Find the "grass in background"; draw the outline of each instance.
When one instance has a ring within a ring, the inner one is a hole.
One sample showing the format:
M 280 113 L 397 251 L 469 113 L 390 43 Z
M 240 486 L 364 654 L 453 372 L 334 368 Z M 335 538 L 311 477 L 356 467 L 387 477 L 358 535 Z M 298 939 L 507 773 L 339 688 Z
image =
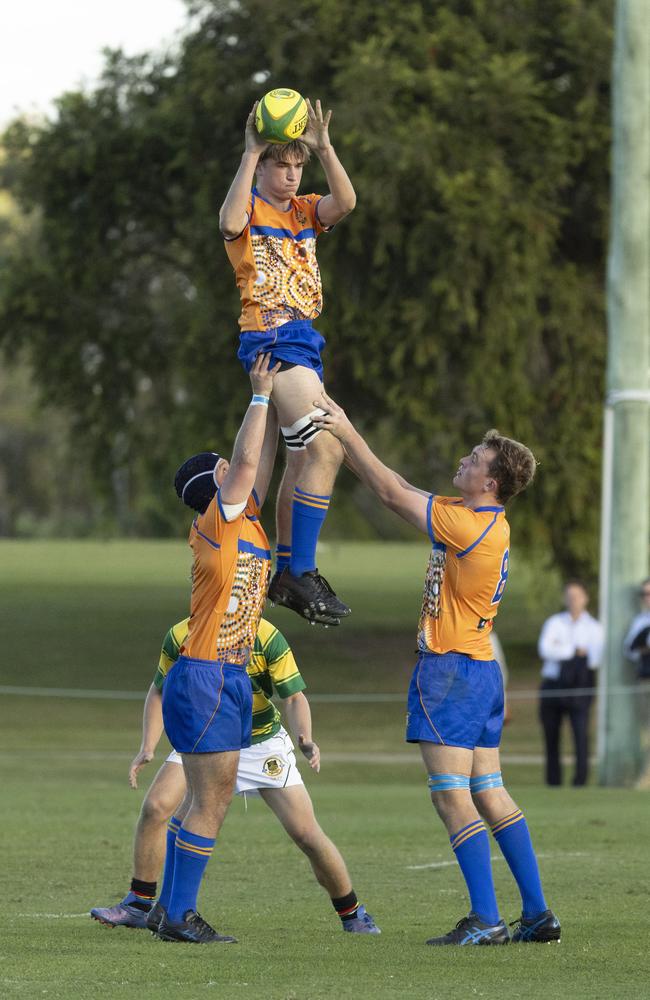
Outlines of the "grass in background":
M 6 807 L 3 822 L 5 919 L 0 947 L 0 995 L 12 998 L 89 998 L 126 993 L 143 998 L 262 997 L 266 1000 L 422 998 L 452 1000 L 474 996 L 603 998 L 644 994 L 649 958 L 639 930 L 648 908 L 647 804 L 643 795 L 634 792 L 540 788 L 540 766 L 506 767 L 506 773 L 534 832 L 548 894 L 566 926 L 561 947 L 430 951 L 422 943 L 427 936 L 449 929 L 466 910 L 465 892 L 443 829 L 431 814 L 421 768 L 403 742 L 404 702 L 342 704 L 314 701 L 317 735 L 326 755 L 322 775 L 307 777 L 321 823 L 343 849 L 359 891 L 385 932 L 377 941 L 342 935 L 327 899 L 313 882 L 307 864 L 260 802 L 232 804 L 202 895 L 201 908 L 218 926 L 241 937 L 238 947 L 209 949 L 173 948 L 139 932 L 103 929 L 84 915 L 89 907 L 116 902 L 128 885 L 133 824 L 145 790 L 129 791 L 125 771 L 139 741 L 141 701 L 113 701 L 5 696 L 0 719 L 0 763 Z M 187 609 L 189 558 L 183 543 L 128 542 L 0 542 L 0 597 L 5 614 L 2 684 L 144 691 L 152 678 L 163 632 Z M 412 661 L 427 545 L 330 545 L 320 556 L 321 568 L 353 607 L 353 615 L 338 631 L 314 629 L 280 608 L 268 613 L 291 641 L 312 693 L 405 692 Z M 557 581 L 515 560 L 498 626 L 510 662 L 512 688 L 533 688 L 538 681 L 534 645 L 540 623 L 556 606 Z M 505 751 L 531 753 L 540 749 L 534 702 L 513 701 L 514 719 L 506 731 Z M 514 919 L 519 907 L 513 883 L 500 859 L 493 868 L 505 917 Z M 343 751 L 398 754 L 391 764 L 372 765 L 326 757 Z

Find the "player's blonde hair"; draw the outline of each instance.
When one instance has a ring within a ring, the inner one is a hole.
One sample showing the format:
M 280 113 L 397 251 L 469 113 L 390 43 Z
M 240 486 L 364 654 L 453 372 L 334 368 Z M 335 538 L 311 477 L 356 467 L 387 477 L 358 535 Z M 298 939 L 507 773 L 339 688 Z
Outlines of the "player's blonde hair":
M 495 429 L 489 429 L 484 436 L 482 444 L 496 453 L 489 464 L 489 474 L 498 482 L 497 497 L 501 503 L 506 503 L 516 495 L 525 489 L 533 480 L 538 462 L 530 449 L 521 443 L 503 436 Z
M 299 139 L 284 143 L 270 143 L 261 155 L 259 161 L 262 162 L 267 159 L 272 159 L 276 161 L 287 160 L 291 162 L 307 163 L 310 158 L 310 149 L 308 145 Z

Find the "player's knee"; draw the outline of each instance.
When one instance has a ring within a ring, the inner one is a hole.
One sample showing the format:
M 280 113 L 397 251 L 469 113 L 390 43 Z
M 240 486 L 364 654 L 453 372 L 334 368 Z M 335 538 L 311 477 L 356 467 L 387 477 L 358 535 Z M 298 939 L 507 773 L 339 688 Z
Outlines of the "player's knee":
M 432 802 L 443 821 L 453 818 L 459 806 L 466 805 L 467 801 L 471 801 L 470 788 L 470 779 L 468 775 L 453 773 L 429 773 L 428 778 L 428 785 Z
M 312 440 L 307 449 L 307 461 L 317 462 L 319 466 L 325 464 L 330 465 L 335 472 L 342 463 L 344 454 L 342 444 L 334 437 L 328 433 L 322 433 Z
M 292 827 L 289 833 L 295 844 L 306 854 L 310 854 L 318 849 L 319 843 L 322 838 L 322 832 L 315 822 L 306 821 Z
M 162 825 L 166 823 L 173 814 L 175 803 L 167 796 L 154 793 L 146 797 L 141 808 L 141 820 L 147 823 L 156 823 Z
M 494 817 L 502 814 L 504 807 L 508 806 L 512 801 L 508 793 L 504 787 L 501 772 L 492 773 L 475 776 L 470 780 L 470 789 L 474 803 L 479 813 L 485 818 L 489 820 Z

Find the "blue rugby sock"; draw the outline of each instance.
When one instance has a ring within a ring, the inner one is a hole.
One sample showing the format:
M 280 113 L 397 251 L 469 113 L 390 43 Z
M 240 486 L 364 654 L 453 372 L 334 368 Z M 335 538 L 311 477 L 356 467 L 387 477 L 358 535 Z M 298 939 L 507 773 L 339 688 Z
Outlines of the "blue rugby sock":
M 291 556 L 291 546 L 276 544 L 276 571 L 281 572 L 286 568 L 290 568 Z
M 499 914 L 494 887 L 491 864 L 489 838 L 482 822 L 477 820 L 458 831 L 450 840 L 453 849 L 466 882 L 470 896 L 471 909 L 485 923 L 495 926 L 499 921 Z
M 175 857 L 176 836 L 183 822 L 173 815 L 169 822 L 167 832 L 167 841 L 165 861 L 164 865 L 162 886 L 158 901 L 167 911 L 172 891 Z
M 176 837 L 173 882 L 168 908 L 169 918 L 173 921 L 181 921 L 188 910 L 196 910 L 198 892 L 204 872 L 213 850 L 215 840 L 197 835 L 181 827 Z
M 525 919 L 529 919 L 548 909 L 542 889 L 538 865 L 527 824 L 522 812 L 518 809 L 492 826 L 492 833 L 504 856 L 517 883 L 522 899 L 522 914 Z
M 331 497 L 311 494 L 303 491 L 296 487 L 292 507 L 292 539 L 290 561 L 290 570 L 292 575 L 299 576 L 316 568 L 316 547 L 320 531 L 327 515 Z

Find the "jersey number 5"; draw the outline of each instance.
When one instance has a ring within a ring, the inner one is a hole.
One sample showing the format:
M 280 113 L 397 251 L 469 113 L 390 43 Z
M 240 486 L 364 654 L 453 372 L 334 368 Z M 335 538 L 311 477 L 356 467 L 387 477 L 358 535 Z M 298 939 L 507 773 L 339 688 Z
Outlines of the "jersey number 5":
M 508 577 L 509 557 L 509 549 L 506 549 L 503 554 L 500 571 L 499 581 L 491 601 L 491 604 L 497 604 L 501 599 L 504 593 Z

